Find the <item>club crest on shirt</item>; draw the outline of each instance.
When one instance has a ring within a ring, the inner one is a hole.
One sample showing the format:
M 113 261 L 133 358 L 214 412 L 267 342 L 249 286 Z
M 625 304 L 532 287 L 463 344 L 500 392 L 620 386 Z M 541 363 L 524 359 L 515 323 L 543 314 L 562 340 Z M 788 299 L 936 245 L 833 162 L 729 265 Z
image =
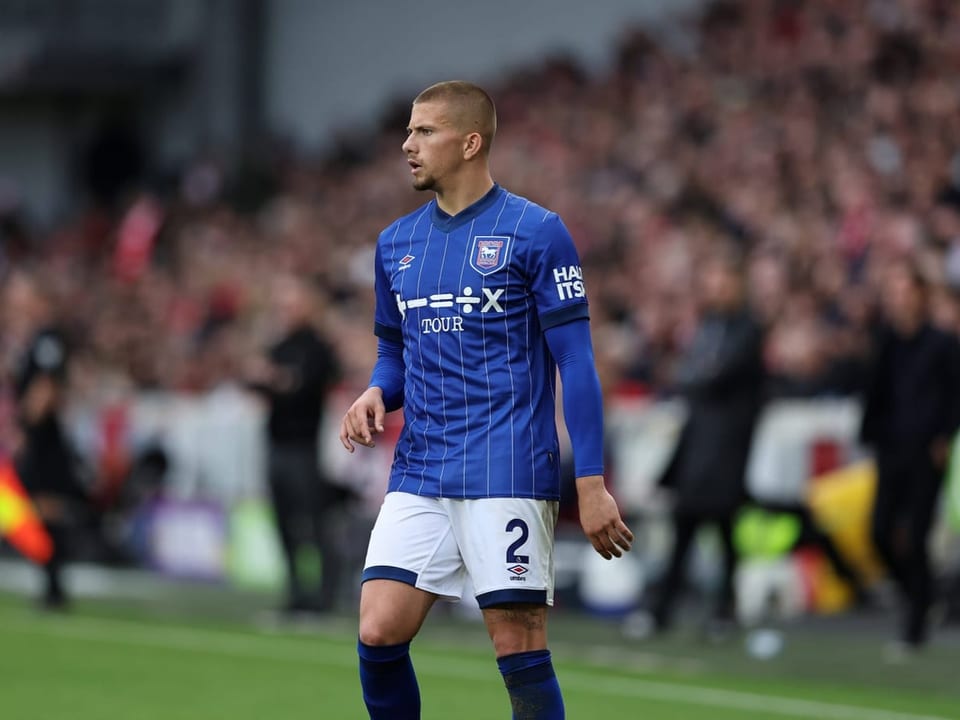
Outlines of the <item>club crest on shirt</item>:
M 489 275 L 503 268 L 507 264 L 510 236 L 475 236 L 470 254 L 470 264 L 472 268 L 482 275 Z

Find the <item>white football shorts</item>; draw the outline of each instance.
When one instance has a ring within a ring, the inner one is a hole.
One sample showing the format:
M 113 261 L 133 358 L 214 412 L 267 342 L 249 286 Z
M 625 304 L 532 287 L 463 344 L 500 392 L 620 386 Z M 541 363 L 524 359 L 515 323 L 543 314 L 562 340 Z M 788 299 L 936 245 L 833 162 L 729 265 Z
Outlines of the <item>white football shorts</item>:
M 480 608 L 506 603 L 553 604 L 554 580 L 554 534 L 559 508 L 559 502 L 526 498 L 453 499 L 421 496 L 402 492 L 391 492 L 386 495 L 370 537 L 362 580 L 388 579 L 401 581 L 449 600 L 460 600 L 466 576 L 470 578 Z

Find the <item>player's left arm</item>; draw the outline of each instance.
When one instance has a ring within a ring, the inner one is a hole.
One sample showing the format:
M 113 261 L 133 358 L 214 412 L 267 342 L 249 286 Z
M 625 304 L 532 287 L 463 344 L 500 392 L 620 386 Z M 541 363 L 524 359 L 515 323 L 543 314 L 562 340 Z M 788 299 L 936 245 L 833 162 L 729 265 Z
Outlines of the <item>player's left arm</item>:
M 527 259 L 528 279 L 548 346 L 558 366 L 563 386 L 563 411 L 574 452 L 580 521 L 585 533 L 598 553 L 606 559 L 621 556 L 623 550 L 629 550 L 633 535 L 621 518 L 616 502 L 606 489 L 603 476 L 603 414 L 601 388 L 595 367 L 589 325 L 589 315 L 579 258 L 570 233 L 556 214 L 548 212 L 544 215 L 530 244 Z
M 563 387 L 563 406 L 564 416 L 573 449 L 580 520 L 585 533 L 598 553 L 605 558 L 619 557 L 632 546 L 633 534 L 622 519 L 615 500 L 606 488 L 603 473 L 603 417 L 601 389 L 595 366 L 588 319 L 580 319 L 546 329 L 545 338 L 558 367 Z

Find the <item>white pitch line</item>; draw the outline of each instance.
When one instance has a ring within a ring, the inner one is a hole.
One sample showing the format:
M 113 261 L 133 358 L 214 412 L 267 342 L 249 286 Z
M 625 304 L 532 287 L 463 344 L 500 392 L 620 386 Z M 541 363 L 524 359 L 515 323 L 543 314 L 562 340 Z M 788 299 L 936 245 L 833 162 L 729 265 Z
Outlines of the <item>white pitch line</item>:
M 105 644 L 127 645 L 296 663 L 315 663 L 337 667 L 355 667 L 355 655 L 323 646 L 322 635 L 314 646 L 269 635 L 254 635 L 162 625 L 151 625 L 133 621 L 76 617 L 64 618 L 43 618 L 41 622 L 29 624 L 18 622 L 8 613 L 0 613 L 0 626 L 6 632 L 76 639 Z M 562 686 L 585 693 L 636 698 L 715 708 L 719 707 L 765 715 L 808 719 L 817 718 L 828 720 L 949 720 L 941 716 L 924 715 L 768 694 L 726 690 L 686 684 L 622 677 L 609 677 L 565 669 L 559 673 Z M 501 683 L 500 677 L 493 669 L 493 661 L 460 659 L 439 656 L 426 649 L 414 652 L 418 672 L 426 675 Z
M 940 716 L 922 715 L 780 696 L 652 681 L 642 679 L 614 678 L 592 678 L 588 680 L 581 674 L 569 679 L 569 673 L 563 672 L 560 679 L 563 687 L 575 687 L 579 690 L 613 694 L 715 708 L 719 707 L 756 713 L 768 716 L 773 715 L 795 718 L 841 720 L 948 720 Z

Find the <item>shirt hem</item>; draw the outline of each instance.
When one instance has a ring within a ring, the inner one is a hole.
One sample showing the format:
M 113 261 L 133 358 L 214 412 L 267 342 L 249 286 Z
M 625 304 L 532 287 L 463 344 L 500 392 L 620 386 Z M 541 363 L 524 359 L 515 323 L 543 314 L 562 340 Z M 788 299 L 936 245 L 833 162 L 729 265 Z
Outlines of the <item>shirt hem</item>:
M 481 494 L 475 493 L 447 493 L 424 490 L 416 491 L 399 488 L 389 488 L 386 492 L 400 492 L 423 497 L 429 497 L 451 499 L 481 499 L 504 498 L 516 498 L 551 501 L 559 501 L 560 497 L 559 492 L 555 494 L 531 493 L 485 493 Z

